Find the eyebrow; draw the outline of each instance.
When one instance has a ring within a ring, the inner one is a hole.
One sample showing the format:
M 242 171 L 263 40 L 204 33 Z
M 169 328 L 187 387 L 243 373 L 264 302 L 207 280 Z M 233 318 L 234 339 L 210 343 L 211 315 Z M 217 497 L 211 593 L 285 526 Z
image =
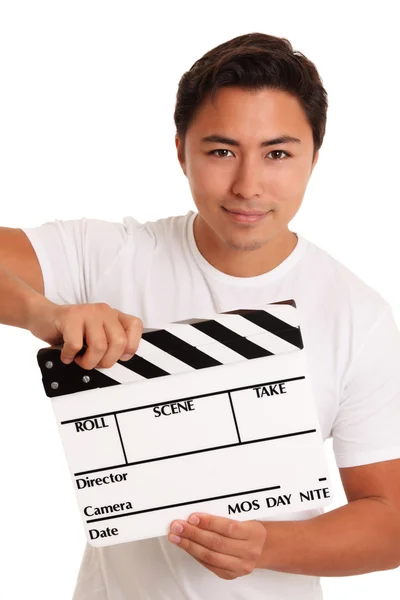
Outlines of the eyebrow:
M 240 142 L 231 138 L 225 137 L 218 134 L 213 134 L 204 137 L 199 141 L 207 143 L 219 143 L 227 145 L 236 146 L 241 146 Z M 264 147 L 274 145 L 289 143 L 301 143 L 300 139 L 290 136 L 285 135 L 279 137 L 261 142 L 260 147 Z

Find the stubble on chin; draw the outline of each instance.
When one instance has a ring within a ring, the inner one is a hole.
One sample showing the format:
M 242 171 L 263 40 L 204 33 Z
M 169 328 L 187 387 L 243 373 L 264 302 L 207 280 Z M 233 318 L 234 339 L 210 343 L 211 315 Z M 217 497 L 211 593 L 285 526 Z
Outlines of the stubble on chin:
M 265 240 L 261 241 L 257 239 L 246 241 L 248 242 L 240 242 L 233 239 L 225 239 L 224 242 L 226 246 L 230 249 L 240 251 L 252 251 L 257 250 L 263 247 L 269 240 Z

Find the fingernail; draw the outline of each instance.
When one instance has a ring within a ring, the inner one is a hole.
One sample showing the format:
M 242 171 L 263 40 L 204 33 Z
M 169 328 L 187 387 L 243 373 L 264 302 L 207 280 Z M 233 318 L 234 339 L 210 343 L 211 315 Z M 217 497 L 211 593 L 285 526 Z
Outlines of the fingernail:
M 124 361 L 126 361 L 132 358 L 132 355 L 128 354 L 125 354 L 121 356 L 121 360 Z
M 182 539 L 178 536 L 171 534 L 169 539 L 170 539 L 171 542 L 175 543 L 179 543 L 181 540 Z
M 198 525 L 200 521 L 199 517 L 196 515 L 191 515 L 188 520 L 188 522 L 194 525 Z
M 183 529 L 183 527 L 182 525 L 178 523 L 174 523 L 171 527 L 171 530 L 172 532 L 177 534 L 182 533 Z

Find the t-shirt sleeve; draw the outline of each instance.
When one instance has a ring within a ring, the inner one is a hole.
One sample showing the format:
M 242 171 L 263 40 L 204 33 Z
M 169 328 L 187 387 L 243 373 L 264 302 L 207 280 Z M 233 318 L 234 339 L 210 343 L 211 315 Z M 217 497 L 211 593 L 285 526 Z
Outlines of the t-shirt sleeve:
M 83 218 L 75 220 L 57 220 L 45 223 L 38 227 L 22 229 L 28 237 L 35 251 L 42 271 L 44 282 L 44 295 L 50 300 L 58 304 L 80 304 L 89 302 L 101 277 L 110 268 L 124 246 L 129 233 L 125 223 L 117 223 L 96 219 Z
M 385 309 L 367 334 L 361 348 L 357 351 L 347 372 L 339 410 L 332 429 L 333 450 L 338 468 L 355 466 L 393 459 L 400 458 L 400 334 L 389 305 Z

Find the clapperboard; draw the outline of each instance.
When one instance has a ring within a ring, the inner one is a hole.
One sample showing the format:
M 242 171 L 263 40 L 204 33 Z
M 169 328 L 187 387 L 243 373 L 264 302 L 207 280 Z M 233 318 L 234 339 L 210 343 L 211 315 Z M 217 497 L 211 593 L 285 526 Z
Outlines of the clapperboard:
M 177 322 L 159 330 L 144 330 L 137 352 L 129 362 L 118 361 L 112 368 L 86 370 L 73 363 L 66 365 L 60 361 L 61 346 L 40 349 L 37 356 L 46 393 L 51 398 L 88 541 L 97 547 L 168 534 L 172 519 L 186 519 L 194 510 L 241 520 L 267 520 L 271 516 L 323 507 L 331 502 L 331 489 L 320 429 L 306 362 L 295 302 L 290 300 L 266 305 L 262 310 L 241 310 L 215 315 L 213 319 Z

